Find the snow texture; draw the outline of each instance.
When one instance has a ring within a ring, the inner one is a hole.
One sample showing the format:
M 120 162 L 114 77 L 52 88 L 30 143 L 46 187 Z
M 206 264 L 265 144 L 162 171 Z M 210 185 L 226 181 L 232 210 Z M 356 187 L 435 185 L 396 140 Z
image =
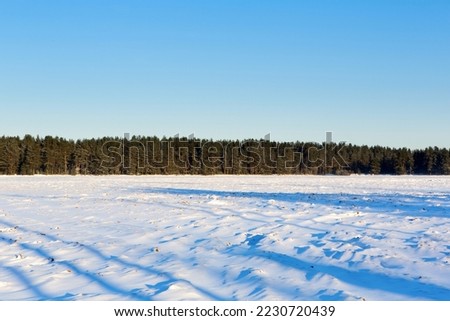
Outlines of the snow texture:
M 155 176 L 130 177 L 120 176 L 97 177 L 35 176 L 31 177 L 0 177 L 0 300 L 311 300 L 450 300 L 450 177 L 428 176 L 417 177 L 359 176 L 342 177 L 326 176 Z

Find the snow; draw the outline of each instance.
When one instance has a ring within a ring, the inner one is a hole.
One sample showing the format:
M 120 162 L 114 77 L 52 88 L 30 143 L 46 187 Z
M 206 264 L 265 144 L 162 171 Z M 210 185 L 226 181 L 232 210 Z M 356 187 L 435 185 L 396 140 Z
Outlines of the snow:
M 139 176 L 74 177 L 60 176 L 9 177 L 2 176 L 0 183 L 0 300 L 288 300 L 450 300 L 450 177 L 430 176 L 352 176 L 348 177 L 320 176 Z

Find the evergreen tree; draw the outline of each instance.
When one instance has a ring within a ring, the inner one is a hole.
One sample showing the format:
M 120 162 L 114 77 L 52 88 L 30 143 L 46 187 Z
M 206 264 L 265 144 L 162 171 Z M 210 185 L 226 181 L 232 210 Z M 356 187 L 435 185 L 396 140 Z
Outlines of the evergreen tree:
M 0 174 L 14 175 L 53 174 L 89 175 L 126 174 L 136 175 L 145 174 L 324 174 L 330 173 L 343 175 L 351 173 L 372 174 L 423 174 L 450 175 L 450 150 L 434 147 L 412 151 L 406 148 L 394 149 L 378 146 L 371 147 L 365 146 L 308 143 L 296 142 L 284 142 L 280 143 L 252 140 L 242 141 L 228 141 L 198 140 L 183 138 L 160 139 L 156 137 L 133 136 L 129 141 L 116 137 L 107 137 L 95 139 L 72 141 L 57 137 L 47 136 L 43 139 L 27 135 L 23 138 L 15 137 L 0 137 Z M 109 142 L 116 142 L 110 151 L 105 144 Z M 113 166 L 104 166 L 109 164 L 114 160 Z
M 17 174 L 21 157 L 20 144 L 20 139 L 17 137 L 4 137 L 4 136 L 0 138 L 0 174 L 13 175 Z
M 22 141 L 20 148 L 21 154 L 18 166 L 18 170 L 19 174 L 24 175 L 32 175 L 41 173 L 40 169 L 41 165 L 40 158 L 40 141 L 39 137 L 35 138 L 30 135 L 26 135 Z

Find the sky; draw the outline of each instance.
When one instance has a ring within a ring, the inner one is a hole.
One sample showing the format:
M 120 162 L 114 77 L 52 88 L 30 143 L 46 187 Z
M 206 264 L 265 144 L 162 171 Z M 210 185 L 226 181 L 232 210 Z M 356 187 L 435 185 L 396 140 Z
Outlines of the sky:
M 199 138 L 230 139 L 262 138 L 269 133 L 274 141 L 325 141 L 325 132 L 332 131 L 334 140 L 360 145 L 423 148 L 429 146 L 450 147 L 450 1 L 446 0 L 270 0 L 163 1 L 141 0 L 80 0 L 76 1 L 46 0 L 0 1 L 0 135 L 51 135 L 74 139 L 122 135 L 126 133 L 147 136 L 187 136 L 193 133 Z

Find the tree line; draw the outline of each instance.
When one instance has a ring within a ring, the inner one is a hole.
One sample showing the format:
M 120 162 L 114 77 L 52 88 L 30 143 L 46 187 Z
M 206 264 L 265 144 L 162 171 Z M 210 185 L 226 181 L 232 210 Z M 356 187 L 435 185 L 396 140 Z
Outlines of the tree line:
M 203 175 L 226 174 L 260 174 L 264 175 L 277 174 L 306 174 L 321 175 L 326 174 L 347 175 L 355 173 L 360 174 L 382 174 L 403 175 L 408 174 L 431 175 L 450 175 L 450 150 L 445 148 L 431 147 L 423 149 L 393 148 L 378 146 L 359 146 L 341 143 L 275 142 L 263 140 L 212 140 L 189 138 L 165 138 L 137 136 L 129 137 L 107 137 L 94 139 L 70 140 L 58 137 L 47 136 L 43 138 L 26 135 L 22 137 L 0 137 L 0 175 L 107 175 L 198 174 Z

